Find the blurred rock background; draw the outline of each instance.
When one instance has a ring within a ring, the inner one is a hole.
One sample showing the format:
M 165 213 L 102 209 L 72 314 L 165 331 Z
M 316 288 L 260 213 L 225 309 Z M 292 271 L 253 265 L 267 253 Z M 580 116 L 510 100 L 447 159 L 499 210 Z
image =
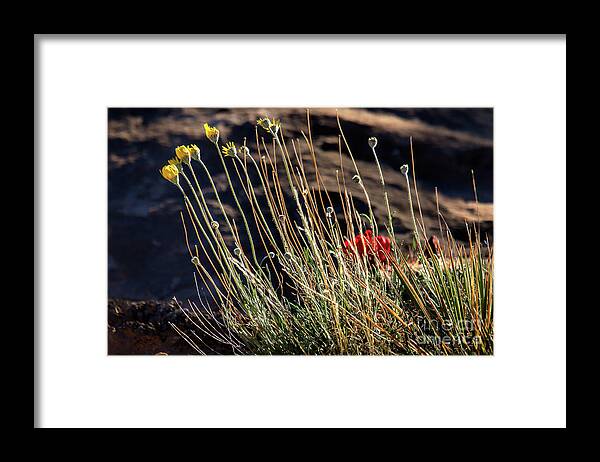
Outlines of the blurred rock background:
M 198 145 L 223 199 L 230 205 L 234 218 L 236 209 L 215 149 L 204 137 L 202 125 L 206 120 L 220 129 L 222 142 L 233 141 L 240 145 L 246 136 L 252 154 L 256 152 L 256 117 L 267 115 L 281 118 L 285 140 L 296 140 L 305 155 L 307 175 L 312 178 L 312 165 L 303 133 L 308 136 L 306 110 L 281 108 L 242 108 L 230 109 L 110 108 L 108 112 L 108 297 L 112 299 L 139 300 L 167 300 L 174 296 L 182 300 L 196 297 L 192 266 L 186 248 L 179 213 L 184 207 L 179 191 L 160 176 L 158 170 L 174 152 L 176 145 L 193 143 Z M 411 224 L 404 177 L 399 172 L 401 164 L 410 163 L 409 140 L 412 136 L 416 170 L 422 209 L 428 229 L 439 234 L 434 188 L 438 187 L 441 211 L 456 237 L 466 241 L 464 220 L 475 221 L 479 212 L 482 230 L 492 239 L 493 165 L 493 111 L 489 108 L 430 108 L 408 109 L 372 108 L 339 110 L 342 127 L 359 167 L 364 184 L 371 196 L 375 211 L 383 224 L 385 209 L 376 166 L 367 141 L 370 136 L 378 137 L 377 152 L 384 171 L 390 201 L 396 220 L 396 232 L 402 241 L 410 240 Z M 334 173 L 339 169 L 338 134 L 335 109 L 310 109 L 311 133 L 321 174 L 330 193 L 338 191 Z M 355 172 L 343 146 L 343 159 L 346 181 L 359 208 L 367 208 L 360 190 L 351 180 Z M 209 203 L 217 205 L 205 176 L 196 168 L 197 175 Z M 475 173 L 480 204 L 478 211 L 473 198 L 471 170 Z

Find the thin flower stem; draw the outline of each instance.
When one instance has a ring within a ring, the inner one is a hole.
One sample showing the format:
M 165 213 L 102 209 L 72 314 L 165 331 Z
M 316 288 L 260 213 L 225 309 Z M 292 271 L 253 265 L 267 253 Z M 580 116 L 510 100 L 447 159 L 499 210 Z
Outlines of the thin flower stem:
M 413 146 L 412 139 L 412 135 L 409 139 L 410 144 L 411 162 L 411 167 L 412 171 L 413 181 L 417 202 L 419 213 L 421 220 L 421 226 L 423 233 L 425 239 L 427 239 L 427 235 L 425 225 L 423 218 L 420 200 L 419 196 L 417 183 L 416 176 L 416 172 L 414 158 Z
M 340 133 L 352 162 L 355 170 L 359 178 L 359 183 L 358 183 L 361 188 L 366 199 L 369 211 L 370 216 L 371 224 L 375 233 L 378 234 L 378 226 L 373 211 L 370 198 L 368 193 L 363 183 L 362 178 L 360 175 L 360 172 L 350 148 L 343 131 L 339 117 L 339 113 L 336 112 L 337 123 Z
M 239 202 L 237 195 L 233 186 L 231 180 L 227 167 L 222 154 L 219 148 L 218 143 L 214 143 L 218 156 L 222 163 L 231 192 L 242 217 L 247 234 L 254 262 L 259 267 L 259 265 L 254 246 L 253 240 L 245 214 Z
M 404 174 L 407 184 L 408 195 L 409 201 L 409 206 L 413 223 L 414 231 L 415 238 L 420 251 L 420 255 L 424 255 L 420 240 L 417 223 L 415 217 L 413 205 L 411 192 L 410 181 L 408 175 L 408 171 Z
M 388 195 L 383 174 L 375 148 L 373 145 L 372 150 L 377 165 L 384 194 L 388 218 L 388 232 L 392 238 L 392 239 L 395 244 L 395 236 L 391 211 L 389 203 Z

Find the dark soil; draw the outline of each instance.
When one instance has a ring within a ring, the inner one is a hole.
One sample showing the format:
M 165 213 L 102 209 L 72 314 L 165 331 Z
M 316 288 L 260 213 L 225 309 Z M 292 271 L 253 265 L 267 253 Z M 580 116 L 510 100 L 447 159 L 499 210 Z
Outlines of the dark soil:
M 171 322 L 185 331 L 193 330 L 201 335 L 184 314 L 174 303 L 154 300 L 136 301 L 117 299 L 108 299 L 108 355 L 156 355 L 160 354 L 177 355 L 197 354 L 195 350 L 175 330 L 171 325 Z M 231 354 L 231 350 L 225 346 L 203 335 L 201 340 L 217 352 L 224 354 Z

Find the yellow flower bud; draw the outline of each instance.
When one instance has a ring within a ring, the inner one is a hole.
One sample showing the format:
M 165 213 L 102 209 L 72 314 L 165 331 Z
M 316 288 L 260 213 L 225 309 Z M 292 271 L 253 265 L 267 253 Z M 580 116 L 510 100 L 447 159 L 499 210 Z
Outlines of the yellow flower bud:
M 261 118 L 257 119 L 257 124 L 264 129 L 268 131 L 270 126 L 270 122 L 268 118 Z
M 222 152 L 225 157 L 233 157 L 237 156 L 237 150 L 235 145 L 233 142 L 229 142 L 224 146 L 222 148 Z
M 206 136 L 209 140 L 215 144 L 219 143 L 218 142 L 219 136 L 219 130 L 215 127 L 210 126 L 208 123 L 205 123 L 204 126 Z
M 272 123 L 271 124 L 270 129 L 273 135 L 275 136 L 279 130 L 281 124 L 279 119 L 272 119 Z
M 175 166 L 177 168 L 178 172 L 181 172 L 183 169 L 181 162 L 177 157 L 173 158 L 168 160 L 168 164 L 171 165 Z
M 178 184 L 179 180 L 178 181 L 179 170 L 175 165 L 171 164 L 162 167 L 160 171 L 161 175 L 167 180 L 173 183 L 174 184 Z
M 198 161 L 200 160 L 200 150 L 197 145 L 193 144 L 187 146 L 190 151 L 191 153 L 191 158 Z
M 183 146 L 178 146 L 175 151 L 177 158 L 182 162 L 188 164 L 191 162 L 191 154 L 192 154 L 189 148 L 185 146 L 181 145 Z
M 257 119 L 257 124 L 267 131 L 269 131 L 273 136 L 277 136 L 276 135 L 279 130 L 280 126 L 280 120 L 274 118 L 270 119 L 267 117 L 263 118 L 261 118 Z

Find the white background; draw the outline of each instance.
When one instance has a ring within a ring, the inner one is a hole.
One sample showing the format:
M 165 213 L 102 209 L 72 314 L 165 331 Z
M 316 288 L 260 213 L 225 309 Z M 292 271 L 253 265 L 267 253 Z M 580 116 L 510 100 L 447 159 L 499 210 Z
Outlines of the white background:
M 361 38 L 343 39 L 158 38 L 150 39 L 64 38 L 44 36 L 37 38 L 37 145 L 39 214 L 36 224 L 41 236 L 37 263 L 42 271 L 37 286 L 38 361 L 39 365 L 37 426 L 202 427 L 260 426 L 395 427 L 566 426 L 565 222 L 566 204 L 566 42 L 564 37 L 537 39 Z M 491 357 L 119 357 L 107 355 L 107 111 L 108 106 L 194 107 L 277 106 L 494 107 L 495 217 L 495 355 Z

